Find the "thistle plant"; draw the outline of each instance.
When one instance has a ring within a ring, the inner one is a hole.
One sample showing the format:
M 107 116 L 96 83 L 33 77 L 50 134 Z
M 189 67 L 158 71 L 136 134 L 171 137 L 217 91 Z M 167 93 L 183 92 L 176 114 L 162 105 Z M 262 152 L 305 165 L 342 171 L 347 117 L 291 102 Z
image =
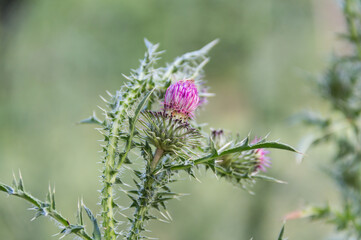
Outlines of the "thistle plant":
M 354 48 L 350 55 L 338 56 L 334 56 L 325 73 L 317 83 L 322 96 L 330 104 L 330 109 L 326 117 L 314 112 L 307 112 L 301 116 L 303 122 L 313 127 L 313 133 L 305 137 L 302 145 L 304 152 L 309 146 L 313 147 L 323 143 L 327 143 L 332 146 L 333 152 L 331 162 L 325 169 L 329 176 L 337 185 L 340 196 L 342 200 L 340 206 L 310 206 L 307 208 L 289 215 L 289 218 L 308 217 L 312 219 L 319 219 L 335 225 L 338 231 L 343 232 L 342 239 L 361 239 L 361 147 L 361 124 L 360 120 L 361 106 L 360 96 L 361 92 L 361 2 L 354 0 L 345 0 L 342 2 L 343 12 L 347 25 L 347 33 L 341 35 Z
M 197 108 L 206 103 L 206 98 L 210 96 L 205 85 L 203 68 L 209 59 L 207 55 L 210 49 L 216 44 L 217 40 L 196 51 L 186 53 L 164 67 L 156 66 L 162 52 L 158 51 L 158 45 L 145 40 L 147 50 L 138 68 L 125 77 L 126 81 L 120 89 L 105 99 L 106 108 L 102 109 L 104 117 L 100 120 L 95 114 L 80 122 L 85 123 L 97 124 L 104 141 L 101 147 L 103 151 L 100 198 L 100 212 L 95 215 L 85 206 L 82 199 L 79 203 L 76 223 L 62 216 L 56 208 L 54 192 L 51 188 L 45 201 L 38 200 L 25 190 L 22 178 L 14 179 L 13 186 L 0 183 L 0 190 L 10 195 L 19 197 L 29 202 L 36 212 L 35 217 L 46 216 L 55 220 L 61 228 L 60 236 L 73 234 L 82 239 L 104 240 L 125 239 L 132 240 L 149 238 L 145 235 L 148 221 L 153 219 L 166 220 L 171 219 L 167 209 L 167 202 L 180 196 L 170 189 L 170 183 L 177 181 L 178 173 L 183 171 L 195 178 L 195 171 L 203 166 L 216 174 L 246 189 L 258 179 L 278 181 L 274 178 L 262 175 L 260 170 L 264 171 L 270 164 L 265 148 L 279 149 L 296 152 L 291 146 L 264 138 L 251 141 L 249 136 L 242 139 L 238 136 L 233 138 L 231 133 L 226 135 L 223 130 L 209 131 L 196 122 Z M 92 234 L 86 229 L 83 219 L 83 209 L 93 224 Z M 130 206 L 120 206 L 116 199 L 125 197 L 130 199 Z M 132 173 L 134 183 L 125 183 L 124 175 L 127 171 Z M 138 154 L 141 156 L 142 170 L 137 169 L 132 163 L 139 161 L 139 157 L 131 157 Z M 133 209 L 133 214 L 125 214 Z

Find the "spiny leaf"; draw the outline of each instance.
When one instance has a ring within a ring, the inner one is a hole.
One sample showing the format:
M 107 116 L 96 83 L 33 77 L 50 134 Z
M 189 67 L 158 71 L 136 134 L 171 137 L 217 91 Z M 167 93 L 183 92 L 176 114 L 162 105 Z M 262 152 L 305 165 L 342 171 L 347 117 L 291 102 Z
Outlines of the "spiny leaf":
M 12 183 L 14 188 L 16 189 L 14 190 L 18 190 L 18 185 L 16 177 L 14 171 L 13 173 L 13 179 Z
M 52 203 L 51 201 L 52 204 L 51 205 L 52 209 L 56 209 L 55 198 L 55 188 L 54 186 L 53 191 L 51 195 L 51 197 Z
M 134 174 L 141 180 L 143 175 L 143 173 L 137 170 L 133 170 Z
M 258 174 L 251 177 L 256 178 L 257 178 L 268 181 L 277 183 L 286 184 L 287 184 L 287 182 L 280 180 L 279 180 L 275 178 L 263 175 Z
M 118 169 L 124 162 L 125 161 L 130 150 L 132 145 L 132 139 L 134 135 L 135 127 L 135 123 L 137 120 L 141 111 L 144 107 L 152 94 L 154 90 L 153 88 L 151 91 L 150 91 L 146 94 L 138 105 L 135 111 L 134 116 L 130 125 L 129 134 L 129 139 L 128 139 L 125 151 L 118 163 L 117 166 Z
M 140 192 L 137 190 L 131 190 L 127 191 L 127 193 L 133 194 L 137 194 L 136 195 Z
M 30 194 L 20 189 L 25 189 L 18 184 L 17 189 L 13 189 L 13 188 L 5 184 L 0 183 L 0 190 L 9 194 L 25 200 L 34 206 L 29 210 L 36 210 L 35 216 L 31 219 L 34 220 L 41 216 L 46 216 L 54 219 L 57 223 L 62 225 L 67 233 L 67 234 L 74 233 L 80 237 L 84 239 L 91 240 L 99 240 L 100 238 L 96 239 L 96 238 L 92 239 L 85 231 L 77 231 L 84 228 L 81 226 L 75 225 L 71 225 L 67 219 L 65 218 L 55 210 L 55 204 L 54 195 L 55 191 L 51 191 L 49 188 L 49 196 L 46 203 L 34 197 Z M 20 178 L 22 182 L 22 178 L 20 177 Z M 13 180 L 16 182 L 16 179 Z M 53 204 L 49 203 L 52 202 Z
M 101 235 L 98 224 L 96 219 L 89 208 L 86 207 L 82 201 L 82 205 L 86 212 L 90 220 L 92 221 L 93 225 L 93 239 L 96 240 L 101 240 Z
M 49 183 L 49 187 L 47 197 L 47 201 L 49 204 L 51 209 L 55 209 L 55 189 L 52 190 L 50 185 Z
M 137 121 L 138 118 L 140 113 L 146 104 L 150 97 L 154 91 L 156 89 L 153 89 L 151 90 L 146 94 L 138 105 L 135 112 L 134 117 L 134 121 Z M 132 127 L 134 128 L 134 126 Z M 134 131 L 134 129 L 132 130 Z
M 14 189 L 7 185 L 0 183 L 0 191 L 6 192 L 7 193 L 11 195 L 12 194 L 14 194 Z
M 235 147 L 226 150 L 222 152 L 217 154 L 215 153 L 214 152 L 200 158 L 192 161 L 192 165 L 184 164 L 177 165 L 171 166 L 168 168 L 171 170 L 179 170 L 184 169 L 182 170 L 189 169 L 195 165 L 204 164 L 208 164 L 218 158 L 229 154 L 238 153 L 251 150 L 263 148 L 269 148 L 285 150 L 293 152 L 299 153 L 298 151 L 289 145 L 274 141 L 266 141 L 265 138 L 260 141 L 257 143 L 250 145 L 249 144 L 249 135 L 248 137 L 244 139 Z
M 22 177 L 20 170 L 19 171 L 19 178 L 18 189 L 22 191 L 24 191 L 24 185 Z
M 122 180 L 118 177 L 116 177 L 114 184 L 123 184 Z
M 283 238 L 285 226 L 285 224 L 283 225 L 278 237 L 278 240 L 285 240 Z
M 172 74 L 182 70 L 183 70 L 184 67 L 190 68 L 188 67 L 196 68 L 191 76 L 194 78 L 200 71 L 199 67 L 200 68 L 202 68 L 207 61 L 208 61 L 206 55 L 209 51 L 212 48 L 217 44 L 219 40 L 217 39 L 208 44 L 202 48 L 198 50 L 186 53 L 181 56 L 177 57 L 172 63 L 168 65 L 166 71 L 163 75 L 163 80 L 166 80 L 170 78 Z
M 207 169 L 210 168 L 214 174 L 215 172 L 216 174 L 215 166 L 213 162 L 208 162 L 210 163 L 207 163 L 206 167 Z
M 289 145 L 283 143 L 272 141 L 266 142 L 268 141 L 261 141 L 255 144 L 249 145 L 248 142 L 247 137 L 246 139 L 242 141 L 242 145 L 234 148 L 229 149 L 219 154 L 221 156 L 228 154 L 250 150 L 258 149 L 263 148 L 269 148 L 285 150 L 294 152 L 299 153 L 298 151 Z M 246 143 L 246 144 L 243 143 L 247 142 Z
M 167 192 L 169 191 L 165 192 L 158 192 L 157 195 L 162 196 L 181 196 L 181 194 L 173 192 Z
M 79 200 L 78 201 L 77 217 L 77 220 L 80 225 L 83 225 L 83 209 L 81 205 Z
M 216 39 L 206 45 L 202 48 L 198 51 L 201 52 L 205 54 L 211 50 L 219 41 L 219 39 Z
M 153 201 L 153 203 L 162 203 L 169 200 L 174 199 L 174 197 L 166 197 L 162 198 L 159 198 Z M 165 209 L 165 206 L 164 207 Z
M 112 202 L 112 207 L 115 208 L 119 208 L 120 210 L 121 206 L 113 201 Z
M 217 149 L 215 147 L 214 142 L 212 138 L 209 138 L 210 146 L 210 151 L 213 155 L 217 155 L 218 153 Z
M 102 120 L 99 120 L 95 114 L 95 112 L 92 113 L 94 114 L 90 117 L 86 119 L 80 121 L 79 124 L 94 124 L 101 125 L 102 127 L 103 123 L 100 121 Z
M 128 157 L 126 157 L 124 161 L 124 164 L 132 164 L 132 163 Z
M 57 235 L 61 234 L 62 236 L 58 239 L 63 239 L 64 237 L 73 233 L 75 234 L 79 232 L 85 228 L 83 226 L 75 225 L 70 225 L 70 226 L 63 229 L 62 230 L 60 233 L 56 234 Z
M 43 211 L 40 210 L 36 212 L 35 215 L 30 221 L 34 221 L 35 220 L 41 216 L 44 216 L 45 215 Z

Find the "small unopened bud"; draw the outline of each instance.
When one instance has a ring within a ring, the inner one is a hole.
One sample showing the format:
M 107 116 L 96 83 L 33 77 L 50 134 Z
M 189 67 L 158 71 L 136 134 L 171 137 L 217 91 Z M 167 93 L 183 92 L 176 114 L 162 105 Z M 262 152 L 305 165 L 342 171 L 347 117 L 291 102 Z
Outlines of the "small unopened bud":
M 221 129 L 217 130 L 212 130 L 211 132 L 211 136 L 213 141 L 216 148 L 216 149 L 220 149 L 221 148 L 226 144 L 227 140 L 223 130 Z
M 271 164 L 270 157 L 267 156 L 268 153 L 269 155 L 269 151 L 262 148 L 258 149 L 256 149 L 254 155 L 255 153 L 256 161 L 257 161 L 256 166 L 256 171 L 262 170 L 261 171 L 265 172 L 267 171 L 266 167 L 268 167 L 269 168 Z M 259 142 L 261 140 L 256 137 L 252 142 L 252 144 L 255 144 Z

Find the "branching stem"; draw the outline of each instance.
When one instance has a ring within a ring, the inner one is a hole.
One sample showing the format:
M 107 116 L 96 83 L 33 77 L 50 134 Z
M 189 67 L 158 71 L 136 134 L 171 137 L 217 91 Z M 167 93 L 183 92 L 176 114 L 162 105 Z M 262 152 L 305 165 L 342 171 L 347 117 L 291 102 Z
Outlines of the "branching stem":
M 37 208 L 41 209 L 42 208 L 47 205 L 46 203 L 39 200 L 34 197 L 28 193 L 20 191 L 17 191 L 9 195 L 18 197 L 25 200 L 30 203 Z M 48 216 L 50 217 L 62 225 L 67 228 L 71 226 L 70 222 L 58 212 L 50 207 L 45 208 L 48 212 Z M 84 231 L 86 230 L 82 230 L 74 233 L 76 234 L 76 235 L 85 240 L 92 240 L 92 238 Z

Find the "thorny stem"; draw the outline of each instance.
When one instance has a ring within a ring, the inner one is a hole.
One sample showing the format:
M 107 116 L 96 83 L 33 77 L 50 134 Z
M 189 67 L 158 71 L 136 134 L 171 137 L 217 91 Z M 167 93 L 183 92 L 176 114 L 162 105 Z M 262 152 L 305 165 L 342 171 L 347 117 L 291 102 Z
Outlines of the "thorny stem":
M 35 198 L 29 194 L 25 192 L 18 192 L 11 194 L 11 195 L 24 199 L 36 207 L 40 209 L 44 207 L 46 204 Z M 53 210 L 51 207 L 47 208 L 48 214 L 48 216 L 52 218 L 59 223 L 65 227 L 69 227 L 71 226 L 70 222 L 54 209 Z M 92 240 L 92 239 L 84 230 L 74 233 L 78 236 L 83 239 L 88 240 Z
M 127 142 L 125 150 L 121 156 L 120 160 L 116 164 L 116 158 L 119 154 L 117 150 L 121 125 L 124 119 L 124 113 L 125 109 L 123 106 L 118 112 L 111 127 L 109 141 L 108 139 L 107 150 L 105 158 L 104 181 L 104 186 L 102 190 L 103 224 L 104 231 L 104 235 L 105 239 L 110 240 L 116 240 L 115 223 L 113 208 L 114 202 L 113 189 L 113 185 L 116 179 L 117 173 L 126 159 L 129 152 L 131 148 L 132 139 L 134 135 L 134 130 L 135 126 L 133 124 L 129 138 Z M 136 90 L 135 93 L 130 93 L 124 101 L 129 104 L 135 101 L 137 92 Z M 138 92 L 144 92 L 148 88 L 152 87 L 152 85 L 146 82 L 138 86 Z
M 134 134 L 134 128 L 132 131 L 131 135 L 128 140 L 125 151 L 118 162 L 116 164 L 116 158 L 119 154 L 117 150 L 117 145 L 118 145 L 120 129 L 126 115 L 127 106 L 131 106 L 136 100 L 138 95 L 149 89 L 153 89 L 154 85 L 151 79 L 147 81 L 145 81 L 141 84 L 137 83 L 133 87 L 133 91 L 128 93 L 122 101 L 123 101 L 119 108 L 109 131 L 109 138 L 107 142 L 106 150 L 104 176 L 102 195 L 102 211 L 104 234 L 104 238 L 107 240 L 116 240 L 115 223 L 113 208 L 113 203 L 114 199 L 112 186 L 115 182 L 118 170 L 119 170 L 124 162 L 131 147 L 132 138 Z M 144 80 L 146 72 L 151 65 L 150 53 L 145 56 L 145 58 L 137 72 L 138 76 L 137 75 L 138 80 Z
M 204 164 L 202 163 L 208 162 L 219 157 L 220 156 L 222 155 L 216 156 L 212 154 L 209 155 L 204 157 L 196 160 L 193 162 L 193 165 L 180 165 L 176 165 L 169 168 L 172 170 L 182 170 L 190 168 L 192 168 L 194 164 L 195 165 Z
M 116 222 L 114 218 L 115 213 L 113 209 L 114 205 L 113 185 L 115 181 L 120 168 L 127 158 L 127 156 L 133 146 L 134 126 L 127 136 L 126 144 L 122 150 L 119 149 L 119 141 L 124 121 L 128 115 L 127 110 L 136 103 L 139 96 L 148 90 L 154 89 L 155 85 L 153 76 L 156 76 L 157 83 L 163 91 L 169 85 L 172 74 L 183 71 L 186 73 L 194 71 L 192 78 L 196 78 L 201 72 L 203 66 L 207 63 L 208 59 L 206 55 L 211 48 L 219 41 L 215 40 L 199 50 L 187 53 L 178 58 L 170 65 L 165 68 L 153 69 L 153 66 L 157 59 L 160 52 L 156 52 L 157 46 L 146 41 L 148 50 L 138 70 L 134 71 L 129 78 L 130 81 L 114 97 L 114 102 L 108 102 L 111 109 L 110 112 L 104 110 L 106 117 L 104 124 L 97 120 L 97 123 L 103 124 L 106 145 L 102 147 L 105 154 L 102 181 L 103 187 L 101 191 L 102 219 L 103 235 L 105 240 L 115 240 L 118 236 L 116 230 Z M 143 222 L 148 219 L 147 213 L 154 199 L 152 197 L 157 188 L 157 179 L 161 178 L 152 174 L 164 153 L 161 149 L 156 149 L 151 166 L 149 165 L 143 180 L 143 192 L 139 194 L 139 204 L 136 211 L 132 229 L 138 232 L 131 231 L 129 235 L 131 239 L 138 239 L 139 232 L 144 230 L 143 228 Z M 47 214 L 66 228 L 75 227 L 84 227 L 80 225 L 73 225 L 53 209 L 44 208 L 45 203 L 34 198 L 29 194 L 19 192 L 12 194 L 28 201 L 38 208 L 48 210 Z M 73 232 L 81 238 L 87 240 L 94 239 L 86 233 L 84 229 Z M 147 107 L 151 106 L 150 100 Z
M 147 214 L 152 203 L 154 195 L 156 188 L 154 185 L 155 177 L 152 172 L 153 172 L 162 156 L 163 156 L 164 150 L 157 148 L 152 161 L 150 168 L 147 168 L 147 173 L 143 181 L 143 188 L 139 192 L 138 201 L 138 205 L 134 214 L 133 224 L 132 225 L 127 238 L 129 240 L 136 240 L 140 238 L 140 234 L 144 229 L 143 225 L 145 220 L 147 220 Z
M 128 140 L 127 146 L 124 153 L 121 157 L 120 161 L 116 162 L 116 159 L 118 155 L 117 148 L 120 129 L 126 115 L 126 108 L 132 105 L 138 97 L 137 94 L 142 93 L 148 89 L 152 89 L 154 86 L 152 79 L 146 79 L 150 69 L 157 54 L 154 47 L 149 49 L 145 57 L 136 73 L 136 79 L 138 83 L 140 80 L 144 80 L 144 84 L 140 84 L 137 90 L 133 90 L 129 95 L 125 96 L 118 112 L 114 118 L 112 125 L 110 126 L 105 155 L 105 168 L 103 173 L 104 181 L 103 179 L 102 200 L 102 213 L 104 233 L 105 239 L 114 240 L 116 239 L 114 214 L 113 209 L 113 203 L 114 199 L 112 186 L 116 179 L 117 172 L 121 167 L 130 149 L 131 140 Z M 172 73 L 176 72 L 181 64 L 190 60 L 202 58 L 203 62 L 202 67 L 207 61 L 205 55 L 219 40 L 215 40 L 199 50 L 185 54 L 175 60 L 163 75 L 161 79 L 166 83 Z M 198 68 L 196 72 L 199 74 L 200 69 Z M 158 158 L 155 162 L 159 162 Z
M 104 237 L 108 240 L 116 240 L 115 226 L 115 222 L 113 208 L 113 203 L 114 199 L 113 192 L 113 185 L 116 179 L 117 172 L 121 167 L 130 149 L 131 139 L 133 137 L 133 133 L 128 141 L 126 150 L 123 155 L 119 162 L 116 165 L 116 158 L 118 154 L 117 149 L 121 124 L 124 119 L 124 112 L 120 110 L 119 111 L 111 127 L 109 141 L 107 145 L 107 150 L 105 158 L 104 180 L 103 182 L 104 186 L 102 190 L 102 201 Z M 128 95 L 128 103 L 135 97 L 132 95 Z
M 143 225 L 145 220 L 146 220 L 146 215 L 150 207 L 150 204 L 152 200 L 152 196 L 154 195 L 154 190 L 155 190 L 152 185 L 153 185 L 154 180 L 152 176 L 148 176 L 145 181 L 144 183 L 144 187 L 140 193 L 139 195 L 140 206 L 137 207 L 135 212 L 134 215 L 133 223 L 129 232 L 129 234 L 127 238 L 129 240 L 136 240 L 140 238 L 140 234 L 144 229 Z
M 111 132 L 112 134 L 109 140 L 104 173 L 104 186 L 102 190 L 103 223 L 104 233 L 104 238 L 108 240 L 114 240 L 116 239 L 114 215 L 113 210 L 113 187 L 112 189 L 114 175 L 115 175 L 113 167 L 115 165 L 116 147 L 118 143 L 118 139 L 117 137 L 119 133 L 120 126 L 119 122 L 122 120 L 120 115 L 114 122 L 112 126 Z

